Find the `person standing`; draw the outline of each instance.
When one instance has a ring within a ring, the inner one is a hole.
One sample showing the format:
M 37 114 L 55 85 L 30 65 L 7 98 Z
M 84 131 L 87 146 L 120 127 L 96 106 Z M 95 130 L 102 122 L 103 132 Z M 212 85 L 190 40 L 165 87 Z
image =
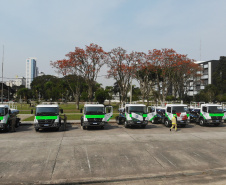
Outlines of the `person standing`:
M 177 118 L 176 120 L 177 115 L 175 113 L 172 119 L 172 128 L 171 126 L 170 131 L 175 127 L 175 131 L 177 131 Z

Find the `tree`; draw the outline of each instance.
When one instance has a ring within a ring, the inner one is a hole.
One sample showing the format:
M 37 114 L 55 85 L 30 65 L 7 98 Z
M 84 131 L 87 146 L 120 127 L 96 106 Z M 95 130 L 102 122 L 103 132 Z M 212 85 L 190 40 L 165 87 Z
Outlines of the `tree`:
M 165 102 L 166 96 L 168 96 L 170 91 L 174 92 L 174 96 L 177 98 L 178 94 L 181 99 L 185 98 L 185 95 L 187 91 L 186 86 L 190 78 L 198 76 L 197 75 L 197 71 L 199 71 L 199 69 L 198 65 L 193 62 L 195 61 L 188 58 L 187 59 L 187 55 L 178 54 L 175 50 L 166 48 L 161 50 L 153 49 L 155 50 L 150 50 L 147 57 L 150 61 L 150 63 L 156 67 L 152 68 L 155 70 L 156 80 L 156 85 L 157 93 L 161 102 Z
M 116 81 L 120 91 L 121 96 L 121 100 L 122 102 L 126 102 L 127 95 L 128 89 L 129 91 L 132 76 L 133 68 L 132 63 L 134 55 L 133 53 L 129 54 L 126 54 L 126 50 L 120 47 L 113 49 L 109 52 L 109 56 L 108 65 L 110 69 L 108 72 L 108 78 L 114 78 Z
M 87 45 L 85 49 L 82 49 L 78 47 L 75 48 L 75 51 L 67 53 L 66 56 L 68 59 L 59 60 L 55 62 L 51 62 L 51 65 L 60 73 L 64 76 L 70 74 L 78 77 L 74 79 L 74 80 L 76 84 L 76 91 L 73 92 L 74 95 L 77 103 L 77 108 L 79 105 L 80 90 L 81 86 L 80 79 L 83 78 L 85 79 L 87 84 L 88 84 L 88 93 L 89 101 L 92 101 L 93 95 L 93 90 L 97 76 L 99 72 L 101 67 L 106 63 L 107 57 L 107 53 L 99 46 L 95 44 L 90 44 L 88 47 Z
M 21 97 L 20 96 L 24 99 L 27 100 L 32 97 L 32 93 L 30 89 L 26 88 L 22 88 L 17 91 L 17 96 Z
M 153 87 L 155 83 L 156 77 L 155 67 L 149 59 L 148 61 L 148 58 L 146 54 L 142 52 L 135 52 L 133 67 L 134 73 L 133 71 L 134 76 L 139 83 L 140 87 L 140 91 L 142 95 L 142 99 L 144 104 L 144 100 L 147 99 L 149 105 L 149 96 L 152 91 L 153 93 Z
M 34 79 L 31 84 L 31 88 L 33 96 L 37 99 L 40 98 L 42 98 L 46 100 L 52 98 L 50 99 L 55 100 L 59 99 L 60 95 L 62 91 L 61 92 L 60 84 L 62 80 L 62 79 L 56 77 L 51 75 L 42 75 L 44 76 L 39 76 L 35 78 Z
M 111 86 L 107 86 L 106 85 L 105 90 L 107 94 L 106 100 L 107 98 L 109 101 L 109 106 L 110 104 L 110 100 L 111 102 L 114 91 L 113 93 L 113 87 Z
M 165 99 L 168 94 L 170 86 L 171 86 L 172 79 L 174 72 L 172 69 L 173 67 L 174 57 L 176 53 L 173 49 L 165 49 L 167 48 L 160 50 L 155 49 L 148 52 L 148 59 L 153 63 L 151 64 L 155 65 L 156 79 L 157 91 L 160 96 L 161 94 L 161 98 L 160 101 L 165 102 Z M 161 71 L 161 73 L 158 72 Z
M 197 72 L 201 70 L 200 69 L 199 65 L 194 63 L 194 60 L 188 58 L 187 55 L 177 54 L 175 56 L 175 60 L 173 66 L 174 74 L 172 80 L 172 85 L 174 93 L 174 97 L 177 97 L 178 94 L 180 100 L 181 99 L 187 99 L 186 95 L 188 91 L 187 86 L 188 83 L 191 78 L 196 79 L 196 78 L 201 75 Z
M 97 101 L 101 104 L 103 104 L 106 99 L 108 96 L 108 92 L 102 88 L 99 88 L 95 93 L 95 97 Z

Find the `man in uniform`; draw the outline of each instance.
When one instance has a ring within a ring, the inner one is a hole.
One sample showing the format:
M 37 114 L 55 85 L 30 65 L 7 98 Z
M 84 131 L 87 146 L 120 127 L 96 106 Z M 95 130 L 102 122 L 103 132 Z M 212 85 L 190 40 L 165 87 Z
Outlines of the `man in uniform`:
M 172 119 L 172 127 L 170 128 L 170 132 L 172 128 L 173 129 L 175 126 L 175 131 L 177 131 L 177 118 L 176 120 L 177 115 L 175 113 Z

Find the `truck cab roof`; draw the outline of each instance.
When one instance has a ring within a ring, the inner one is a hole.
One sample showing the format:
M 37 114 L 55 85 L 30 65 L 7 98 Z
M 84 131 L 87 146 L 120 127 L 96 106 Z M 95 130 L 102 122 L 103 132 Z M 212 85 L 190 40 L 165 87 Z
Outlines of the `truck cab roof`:
M 0 108 L 9 108 L 9 106 L 7 105 L 0 105 Z
M 200 106 L 221 106 L 223 105 L 217 104 L 203 104 Z
M 147 105 L 141 104 L 127 104 L 124 106 L 145 106 Z
M 35 107 L 59 107 L 59 105 L 38 105 Z
M 102 104 L 85 104 L 84 107 L 104 107 L 104 105 Z
M 178 106 L 189 106 L 185 104 L 168 104 L 165 106 L 170 107 L 175 106 L 173 107 Z

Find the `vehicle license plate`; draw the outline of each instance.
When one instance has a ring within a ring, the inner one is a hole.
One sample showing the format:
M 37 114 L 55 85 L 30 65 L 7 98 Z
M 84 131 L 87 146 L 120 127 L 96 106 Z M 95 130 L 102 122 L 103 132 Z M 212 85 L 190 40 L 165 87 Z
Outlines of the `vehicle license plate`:
M 44 124 L 44 126 L 49 126 L 49 124 Z
M 216 122 L 219 122 L 219 120 L 216 120 Z
M 136 123 L 140 123 L 142 122 L 138 122 Z
M 92 124 L 96 124 L 98 123 L 94 123 Z

